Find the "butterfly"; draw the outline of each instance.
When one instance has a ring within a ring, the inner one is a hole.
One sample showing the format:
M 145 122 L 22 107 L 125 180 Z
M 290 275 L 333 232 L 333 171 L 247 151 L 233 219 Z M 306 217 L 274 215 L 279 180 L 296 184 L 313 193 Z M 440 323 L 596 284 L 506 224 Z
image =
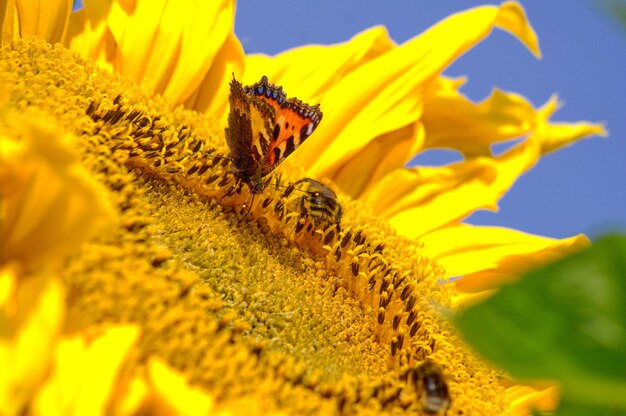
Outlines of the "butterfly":
M 226 140 L 230 150 L 230 158 L 235 166 L 233 170 L 239 181 L 248 185 L 254 194 L 261 193 L 266 186 L 263 179 L 291 154 L 310 136 L 323 118 L 318 104 L 311 106 L 295 98 L 287 98 L 282 88 L 269 83 L 268 78 L 264 75 L 259 82 L 245 87 L 233 77 L 230 86 L 228 126 L 225 131 Z

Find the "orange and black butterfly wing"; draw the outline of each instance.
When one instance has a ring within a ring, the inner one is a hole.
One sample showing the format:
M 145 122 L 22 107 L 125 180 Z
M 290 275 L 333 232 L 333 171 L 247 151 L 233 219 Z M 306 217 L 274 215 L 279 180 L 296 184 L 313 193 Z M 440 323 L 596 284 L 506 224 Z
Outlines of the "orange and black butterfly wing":
M 255 84 L 244 88 L 245 92 L 252 96 L 269 104 L 276 112 L 273 124 L 269 126 L 270 139 L 261 167 L 263 176 L 267 175 L 292 153 L 302 143 L 308 138 L 319 124 L 323 116 L 318 105 L 310 106 L 295 98 L 286 99 L 286 95 L 282 88 L 269 83 L 267 77 L 263 76 L 261 80 Z
M 267 76 L 262 76 L 261 81 L 243 88 L 244 92 L 250 96 L 253 96 L 266 102 L 273 107 L 276 112 L 278 113 L 282 104 L 287 101 L 286 94 L 281 87 L 269 83 Z
M 230 111 L 228 119 L 228 126 L 225 131 L 226 140 L 239 177 L 245 182 L 255 187 L 264 175 L 262 167 L 270 147 L 271 132 L 274 126 L 275 112 L 274 108 L 266 102 L 246 93 L 241 83 L 234 79 L 230 83 Z

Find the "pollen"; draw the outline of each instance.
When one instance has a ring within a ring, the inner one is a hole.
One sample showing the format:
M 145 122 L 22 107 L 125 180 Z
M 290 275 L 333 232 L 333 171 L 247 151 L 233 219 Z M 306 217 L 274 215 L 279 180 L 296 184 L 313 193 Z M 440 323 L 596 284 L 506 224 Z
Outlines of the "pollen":
M 455 286 L 442 280 L 443 269 L 421 254 L 420 243 L 399 237 L 387 223 L 373 215 L 368 207 L 336 192 L 342 213 L 336 221 L 314 221 L 299 210 L 302 191 L 286 189 L 307 175 L 287 161 L 270 176 L 261 195 L 238 183 L 226 147 L 223 128 L 215 118 L 176 107 L 118 76 L 111 75 L 61 47 L 34 40 L 21 40 L 5 44 L 0 53 L 0 83 L 10 88 L 6 108 L 54 117 L 60 126 L 80 138 L 77 151 L 85 168 L 106 188 L 121 220 L 84 245 L 69 261 L 64 270 L 70 331 L 121 323 L 134 323 L 141 328 L 139 350 L 132 361 L 138 370 L 146 367 L 149 357 L 157 355 L 186 376 L 190 383 L 213 393 L 218 405 L 227 406 L 244 397 L 254 397 L 263 411 L 284 411 L 295 414 L 426 414 L 421 386 L 411 375 L 425 362 L 436 362 L 449 389 L 450 403 L 447 415 L 480 415 L 503 414 L 509 405 L 495 372 L 470 353 L 441 313 L 450 307 Z

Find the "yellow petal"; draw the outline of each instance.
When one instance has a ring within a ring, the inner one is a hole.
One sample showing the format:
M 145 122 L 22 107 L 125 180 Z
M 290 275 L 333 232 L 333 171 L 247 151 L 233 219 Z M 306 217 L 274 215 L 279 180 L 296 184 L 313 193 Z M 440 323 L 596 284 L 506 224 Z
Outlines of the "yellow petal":
M 535 129 L 527 139 L 497 157 L 477 157 L 443 167 L 435 168 L 409 168 L 399 169 L 388 175 L 371 189 L 366 198 L 379 214 L 386 218 L 405 236 L 415 238 L 452 222 L 459 221 L 478 209 L 498 211 L 497 203 L 501 196 L 510 189 L 519 176 L 534 166 L 541 156 L 542 152 L 571 143 L 590 134 L 604 134 L 603 128 L 598 125 L 583 123 L 569 125 L 561 124 L 553 128 L 548 119 L 556 103 L 552 99 L 528 121 Z
M 525 416 L 530 414 L 533 409 L 543 412 L 553 412 L 556 408 L 558 403 L 559 391 L 558 387 L 551 385 L 545 385 L 533 387 L 518 385 L 507 388 L 507 398 L 511 401 L 512 416 Z
M 453 299 L 452 304 L 453 308 L 458 308 L 475 304 L 477 304 L 485 300 L 494 294 L 499 290 L 494 289 L 492 290 L 485 290 L 478 292 L 474 293 L 466 292 L 460 292 L 456 293 Z
M 385 27 L 377 26 L 366 30 L 356 35 L 348 42 L 327 46 L 314 45 L 296 48 L 282 53 L 274 57 L 263 55 L 247 55 L 245 59 L 245 73 L 243 78 L 245 83 L 255 83 L 265 74 L 272 82 L 284 87 L 288 94 L 297 93 L 298 97 L 311 104 L 319 103 L 326 93 L 347 74 L 353 71 L 362 65 L 380 56 L 394 48 L 394 43 L 389 37 Z M 315 65 L 310 64 L 315 61 Z
M 183 375 L 171 369 L 160 359 L 156 358 L 152 358 L 148 365 L 149 378 L 157 403 L 153 410 L 159 414 L 181 414 L 196 415 L 206 414 L 210 411 L 213 405 L 213 401 L 212 397 L 201 389 L 197 388 L 191 387 Z
M 544 154 L 549 153 L 571 144 L 577 140 L 595 135 L 606 137 L 608 133 L 606 131 L 601 125 L 587 122 L 579 122 L 577 123 L 552 123 L 547 126 L 546 136 L 548 139 L 542 142 L 542 151 Z
M 150 396 L 149 387 L 144 377 L 140 376 L 135 376 L 127 382 L 114 404 L 113 414 L 121 416 L 127 416 L 140 414 L 143 405 L 148 401 Z
M 489 158 L 477 158 L 469 161 L 438 168 L 405 168 L 395 170 L 380 181 L 366 196 L 366 201 L 373 207 L 375 212 L 387 219 L 401 234 L 411 238 L 417 238 L 430 231 L 446 225 L 452 221 L 465 217 L 477 209 L 497 209 L 495 203 L 511 184 L 501 179 L 502 187 L 496 187 L 498 178 L 498 164 Z
M 16 277 L 12 277 L 14 291 L 14 304 L 11 308 L 7 303 L 0 312 L 2 325 L 0 335 L 0 403 L 0 414 L 21 414 L 38 386 L 44 378 L 50 366 L 52 353 L 51 346 L 56 342 L 64 316 L 64 295 L 60 281 L 43 275 L 29 278 L 18 287 L 15 285 Z M 5 274 L 6 270 L 3 270 L 0 274 Z M 16 324 L 18 328 L 10 328 Z M 4 275 L 3 280 L 9 278 Z
M 15 0 L 3 0 L 0 4 L 0 28 L 2 29 L 0 33 L 0 45 L 5 42 L 16 39 L 19 33 L 19 23 L 17 20 L 17 14 L 15 6 Z
M 0 189 L 3 200 L 0 210 L 3 226 L 0 230 L 0 261 L 16 261 L 33 268 L 47 261 L 56 261 L 76 250 L 79 244 L 110 223 L 115 215 L 110 203 L 106 198 L 106 192 L 77 161 L 77 155 L 72 148 L 76 138 L 66 133 L 57 126 L 37 114 L 30 114 L 26 117 L 16 116 L 12 121 L 14 127 L 6 127 L 7 132 L 0 131 L 4 145 L 0 148 L 0 176 L 4 184 Z M 24 137 L 21 142 L 10 138 L 14 134 Z
M 559 108 L 558 97 L 554 96 L 538 110 L 541 131 L 538 137 L 540 141 L 542 154 L 546 154 L 554 151 L 571 144 L 580 139 L 595 135 L 606 137 L 607 133 L 603 125 L 588 122 L 568 123 L 552 123 L 548 121 L 554 112 Z
M 527 19 L 524 10 L 520 4 L 511 1 L 503 3 L 500 7 L 498 13 L 496 26 L 511 33 L 518 39 L 537 57 L 541 57 L 541 53 L 539 48 L 538 39 L 534 30 Z
M 61 41 L 66 31 L 73 2 L 72 0 L 51 0 L 43 2 L 39 0 L 14 0 L 0 3 L 0 21 L 3 25 L 3 39 L 9 40 L 19 37 L 35 36 L 43 39 L 51 43 L 55 43 Z
M 226 45 L 229 53 L 234 48 L 230 45 L 236 41 L 236 37 L 232 36 L 232 29 L 234 22 L 234 2 L 230 0 L 221 1 L 201 2 L 190 2 L 183 9 L 178 2 L 168 2 L 169 8 L 174 9 L 180 14 L 172 13 L 170 24 L 181 31 L 180 52 L 176 54 L 175 60 L 177 64 L 165 90 L 165 95 L 175 102 L 184 102 L 198 86 L 211 67 L 219 53 Z M 163 31 L 156 45 L 160 45 L 160 38 L 169 38 L 171 29 L 163 28 L 163 21 L 159 31 Z M 222 77 L 220 84 L 226 89 L 227 82 L 223 82 L 226 78 L 225 68 L 219 67 Z M 181 28 L 177 28 L 179 20 L 185 23 Z M 202 7 L 195 8 L 196 3 Z M 162 55 L 157 59 L 163 59 Z
M 462 293 L 474 294 L 496 288 L 504 283 L 513 281 L 519 273 L 529 268 L 535 267 L 557 259 L 585 247 L 590 243 L 584 235 L 563 239 L 554 239 L 525 233 L 507 228 L 474 226 L 465 224 L 450 225 L 422 236 L 420 240 L 424 243 L 423 254 L 444 266 L 446 277 L 464 276 L 455 281 L 457 289 Z M 456 299 L 457 305 L 460 299 Z
M 489 98 L 478 104 L 472 102 L 457 91 L 462 82 L 440 78 L 432 85 L 427 94 L 423 120 L 426 132 L 426 139 L 425 148 L 446 148 L 455 149 L 463 153 L 466 157 L 491 156 L 491 144 L 497 142 L 521 137 L 526 134 L 535 126 L 535 109 L 527 100 L 516 94 L 494 90 Z
M 113 0 L 84 0 L 84 8 L 71 14 L 66 35 L 63 43 L 69 48 L 79 53 L 84 57 L 92 59 L 97 62 L 100 66 L 111 72 L 113 71 L 113 65 L 116 49 L 115 41 L 107 23 L 107 18 L 112 6 Z
M 34 400 L 33 414 L 45 415 L 52 414 L 64 415 L 73 414 L 83 414 L 88 415 L 105 413 L 112 395 L 117 387 L 122 368 L 129 356 L 131 349 L 137 341 L 139 332 L 135 326 L 119 326 L 107 329 L 103 334 L 90 343 L 80 336 L 62 340 L 57 347 L 55 354 L 55 363 L 54 370 Z
M 104 1 L 86 1 L 86 7 L 72 16 L 65 44 L 82 55 L 96 60 L 100 66 L 126 75 L 156 92 L 164 94 L 175 103 L 185 103 L 189 108 L 220 114 L 226 111 L 227 104 L 228 82 L 233 72 L 242 73 L 244 56 L 243 50 L 232 30 L 234 19 L 234 1 L 222 0 L 214 2 L 198 2 L 190 0 L 179 2 L 160 0 L 153 2 L 143 0 L 137 1 L 108 0 Z
M 231 32 L 216 55 L 211 66 L 198 86 L 186 100 L 185 107 L 209 114 L 219 119 L 226 119 L 229 108 L 228 102 L 229 88 L 229 83 L 233 73 L 241 73 L 245 64 L 244 61 L 244 51 L 239 41 L 233 32 Z
M 6 335 L 8 332 L 8 322 L 6 322 L 8 311 L 10 298 L 15 289 L 17 278 L 15 274 L 15 271 L 7 267 L 0 269 L 0 310 L 3 312 L 0 316 L 0 334 Z
M 184 102 L 199 85 L 211 66 L 214 58 L 226 40 L 233 26 L 234 14 L 234 3 L 230 0 L 199 2 L 189 0 L 180 2 L 160 0 L 156 1 L 114 2 L 107 21 L 118 48 L 113 66 L 116 70 L 159 93 L 163 93 L 176 103 Z
M 345 76 L 322 100 L 322 110 L 329 115 L 342 113 L 342 117 L 326 118 L 316 133 L 316 139 L 305 142 L 300 152 L 294 154 L 294 159 L 314 176 L 327 176 L 334 180 L 339 170 L 374 138 L 403 128 L 418 121 L 422 113 L 424 91 L 428 84 L 459 56 L 488 35 L 493 27 L 501 27 L 518 36 L 532 50 L 537 51 L 535 37 L 520 7 L 513 3 L 507 3 L 499 8 L 490 6 L 481 7 L 451 16 L 424 33 L 400 46 L 366 63 Z M 414 154 L 406 154 L 396 160 L 396 167 L 401 166 Z M 361 164 L 376 164 L 378 160 L 361 158 Z
M 424 131 L 420 124 L 416 123 L 377 137 L 371 141 L 354 157 L 346 162 L 340 169 L 336 171 L 333 180 L 341 189 L 345 193 L 356 199 L 359 198 L 375 184 L 379 184 L 381 180 L 398 167 L 399 161 L 407 162 L 406 155 L 417 153 L 424 143 Z M 362 163 L 369 160 L 374 160 L 378 163 Z

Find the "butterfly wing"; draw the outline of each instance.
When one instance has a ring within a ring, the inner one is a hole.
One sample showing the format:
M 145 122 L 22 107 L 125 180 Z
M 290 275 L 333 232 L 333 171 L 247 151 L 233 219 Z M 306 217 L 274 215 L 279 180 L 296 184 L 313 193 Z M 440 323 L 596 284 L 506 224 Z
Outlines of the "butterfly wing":
M 228 126 L 225 131 L 226 140 L 239 175 L 246 183 L 257 182 L 264 176 L 262 166 L 265 162 L 265 157 L 269 151 L 270 145 L 271 132 L 275 123 L 275 109 L 266 102 L 246 93 L 241 83 L 234 79 L 230 83 L 230 111 L 228 119 Z
M 312 107 L 295 98 L 286 99 L 286 95 L 282 88 L 269 83 L 267 77 L 263 76 L 259 82 L 243 89 L 247 94 L 270 105 L 275 112 L 275 117 L 269 128 L 270 137 L 269 144 L 264 154 L 264 159 L 261 165 L 263 176 L 268 174 L 285 159 L 302 143 L 308 138 L 319 124 L 322 118 L 322 113 L 319 108 L 319 104 Z

